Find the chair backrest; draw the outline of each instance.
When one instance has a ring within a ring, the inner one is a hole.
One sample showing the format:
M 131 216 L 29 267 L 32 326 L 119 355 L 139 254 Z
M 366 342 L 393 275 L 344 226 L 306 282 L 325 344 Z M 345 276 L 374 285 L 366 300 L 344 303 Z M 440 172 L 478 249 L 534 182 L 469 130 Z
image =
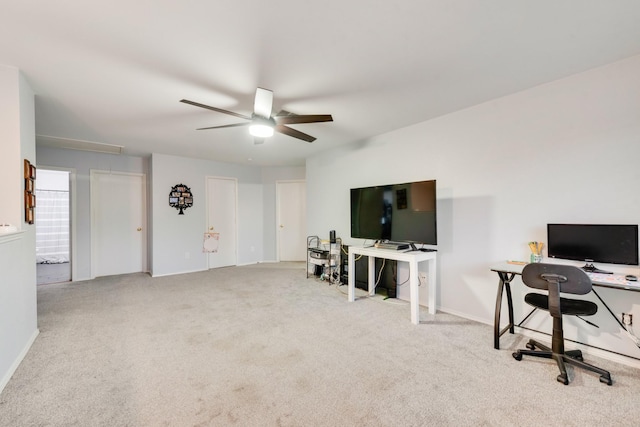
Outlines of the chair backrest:
M 588 275 L 581 269 L 575 266 L 543 263 L 532 263 L 526 265 L 522 272 L 522 281 L 529 287 L 537 289 L 548 290 L 551 283 L 553 288 L 557 282 L 559 292 L 583 295 L 592 291 L 592 282 Z

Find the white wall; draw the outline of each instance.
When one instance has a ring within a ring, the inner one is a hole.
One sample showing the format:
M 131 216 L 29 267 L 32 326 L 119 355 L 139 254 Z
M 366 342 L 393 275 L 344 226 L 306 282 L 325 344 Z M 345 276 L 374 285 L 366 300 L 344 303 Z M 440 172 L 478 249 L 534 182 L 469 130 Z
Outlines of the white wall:
M 509 259 L 528 259 L 527 241 L 546 241 L 546 223 L 640 223 L 640 78 L 640 55 L 625 60 L 370 139 L 354 145 L 324 153 L 307 161 L 308 233 L 322 235 L 334 228 L 346 243 L 362 243 L 350 239 L 349 188 L 420 180 L 437 179 L 438 203 L 438 292 L 437 305 L 439 309 L 491 324 L 497 287 L 497 276 L 489 271 L 491 265 Z M 601 326 L 581 340 L 640 358 L 640 350 L 621 334 L 617 325 L 602 309 L 593 319 Z M 640 319 L 640 293 L 602 290 L 601 294 L 610 302 L 615 313 L 630 312 Z M 610 270 L 640 274 L 640 269 L 606 265 L 599 266 Z M 514 301 L 518 302 L 517 312 L 522 312 L 522 286 L 515 286 Z M 574 323 L 566 320 L 567 337 L 583 332 L 571 331 Z M 579 324 L 580 331 L 587 325 Z
M 4 183 L 5 189 L 5 199 L 10 203 L 0 203 L 0 223 L 9 224 L 19 227 L 22 222 L 20 204 L 21 196 L 24 186 L 23 180 L 20 145 L 20 121 L 18 69 L 0 65 L 0 111 L 0 135 L 2 139 L 0 143 L 0 182 Z
M 165 275 L 207 269 L 206 257 L 202 252 L 202 236 L 205 230 L 205 176 L 234 177 L 238 179 L 239 204 L 239 229 L 238 264 L 244 264 L 275 260 L 275 181 L 280 180 L 304 179 L 304 167 L 281 167 L 263 168 L 256 166 L 246 166 L 203 160 L 154 154 L 153 159 L 122 155 L 115 155 L 37 146 L 38 166 L 73 168 L 76 172 L 76 215 L 75 219 L 77 252 L 75 262 L 77 274 L 73 281 L 86 280 L 90 278 L 91 245 L 90 190 L 89 174 L 91 169 L 148 174 L 148 194 L 149 264 L 152 269 L 155 263 L 154 275 Z M 170 187 L 180 182 L 189 185 L 196 196 L 194 206 L 186 210 L 184 216 L 178 217 L 175 209 L 169 207 L 166 201 Z M 189 259 L 184 257 L 188 251 Z
M 70 194 L 75 200 L 76 213 L 74 218 L 76 235 L 74 240 L 76 245 L 74 264 L 76 275 L 72 280 L 76 281 L 87 280 L 91 278 L 91 220 L 90 197 L 90 170 L 102 170 L 118 172 L 141 173 L 148 173 L 148 159 L 139 157 L 54 148 L 46 146 L 37 146 L 38 167 L 54 167 L 75 169 L 76 183 L 76 194 Z
M 36 276 L 35 267 L 35 226 L 24 223 L 24 196 L 23 159 L 28 159 L 35 164 L 35 137 L 34 94 L 26 80 L 16 68 L 0 66 L 0 145 L 2 152 L 0 156 L 0 175 L 5 189 L 0 220 L 19 226 L 22 232 L 11 235 L 0 235 L 0 392 L 4 388 L 38 334 L 37 323 Z
M 152 241 L 152 272 L 154 276 L 180 273 L 207 269 L 207 255 L 202 252 L 203 235 L 206 230 L 206 176 L 237 178 L 238 184 L 238 265 L 264 261 L 265 254 L 270 253 L 272 242 L 266 240 L 264 236 L 275 232 L 275 213 L 272 223 L 267 225 L 264 218 L 271 215 L 271 198 L 275 199 L 275 190 L 269 198 L 272 175 L 291 178 L 291 172 L 286 168 L 278 168 L 264 179 L 262 167 L 248 166 L 156 154 L 152 154 L 152 208 L 153 214 Z M 184 215 L 177 215 L 177 211 L 168 205 L 168 195 L 172 186 L 182 183 L 190 187 L 194 197 L 193 207 L 187 209 Z

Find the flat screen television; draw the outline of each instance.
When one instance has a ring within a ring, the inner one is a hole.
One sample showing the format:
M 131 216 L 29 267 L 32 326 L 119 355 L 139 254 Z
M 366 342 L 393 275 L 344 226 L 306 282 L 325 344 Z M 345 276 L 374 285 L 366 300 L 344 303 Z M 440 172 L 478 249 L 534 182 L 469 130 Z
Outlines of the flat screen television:
M 437 245 L 436 208 L 436 180 L 422 181 L 351 189 L 351 238 L 372 239 L 370 240 L 414 243 L 419 243 L 433 245 Z
M 586 265 L 582 268 L 588 271 L 608 273 L 593 267 L 593 262 L 628 265 L 639 265 L 638 238 L 638 225 L 612 225 L 590 224 L 547 224 L 548 257 L 553 258 L 558 258 L 570 260 L 585 261 Z

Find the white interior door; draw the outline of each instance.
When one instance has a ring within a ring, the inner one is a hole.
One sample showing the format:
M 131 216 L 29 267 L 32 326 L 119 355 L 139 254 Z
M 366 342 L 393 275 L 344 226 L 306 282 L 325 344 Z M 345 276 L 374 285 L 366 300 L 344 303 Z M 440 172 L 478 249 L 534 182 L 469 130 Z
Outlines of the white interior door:
M 92 247 L 92 276 L 95 277 L 146 271 L 146 226 L 145 219 L 146 205 L 145 176 L 141 174 L 132 174 L 98 171 L 91 171 Z
M 302 261 L 306 259 L 306 184 L 303 180 L 293 182 L 277 182 L 278 232 L 278 257 L 280 261 Z
M 217 247 L 215 252 L 209 252 L 208 257 L 209 268 L 214 268 L 237 265 L 237 183 L 236 179 L 228 178 L 221 178 L 207 177 L 207 228 L 209 233 L 217 233 Z

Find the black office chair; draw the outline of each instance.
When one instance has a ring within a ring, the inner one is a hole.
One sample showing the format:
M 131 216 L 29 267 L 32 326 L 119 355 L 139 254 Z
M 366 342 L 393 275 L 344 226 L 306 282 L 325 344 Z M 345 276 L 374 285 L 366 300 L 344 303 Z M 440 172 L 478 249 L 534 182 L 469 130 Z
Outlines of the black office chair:
M 513 353 L 514 358 L 520 362 L 523 355 L 555 359 L 560 372 L 556 380 L 566 385 L 569 384 L 565 363 L 572 365 L 600 374 L 600 381 L 608 385 L 612 384 L 611 376 L 609 372 L 584 362 L 581 350 L 564 351 L 563 322 L 562 315 L 586 316 L 596 314 L 598 305 L 590 301 L 572 299 L 560 297 L 560 293 L 566 293 L 582 295 L 589 293 L 592 289 L 592 281 L 582 269 L 573 266 L 538 263 L 533 263 L 525 266 L 522 273 L 522 281 L 529 287 L 537 289 L 546 290 L 548 294 L 528 293 L 525 297 L 525 302 L 536 308 L 548 311 L 553 318 L 553 325 L 552 344 L 550 348 L 532 339 L 526 345 L 528 350 L 520 349 Z

